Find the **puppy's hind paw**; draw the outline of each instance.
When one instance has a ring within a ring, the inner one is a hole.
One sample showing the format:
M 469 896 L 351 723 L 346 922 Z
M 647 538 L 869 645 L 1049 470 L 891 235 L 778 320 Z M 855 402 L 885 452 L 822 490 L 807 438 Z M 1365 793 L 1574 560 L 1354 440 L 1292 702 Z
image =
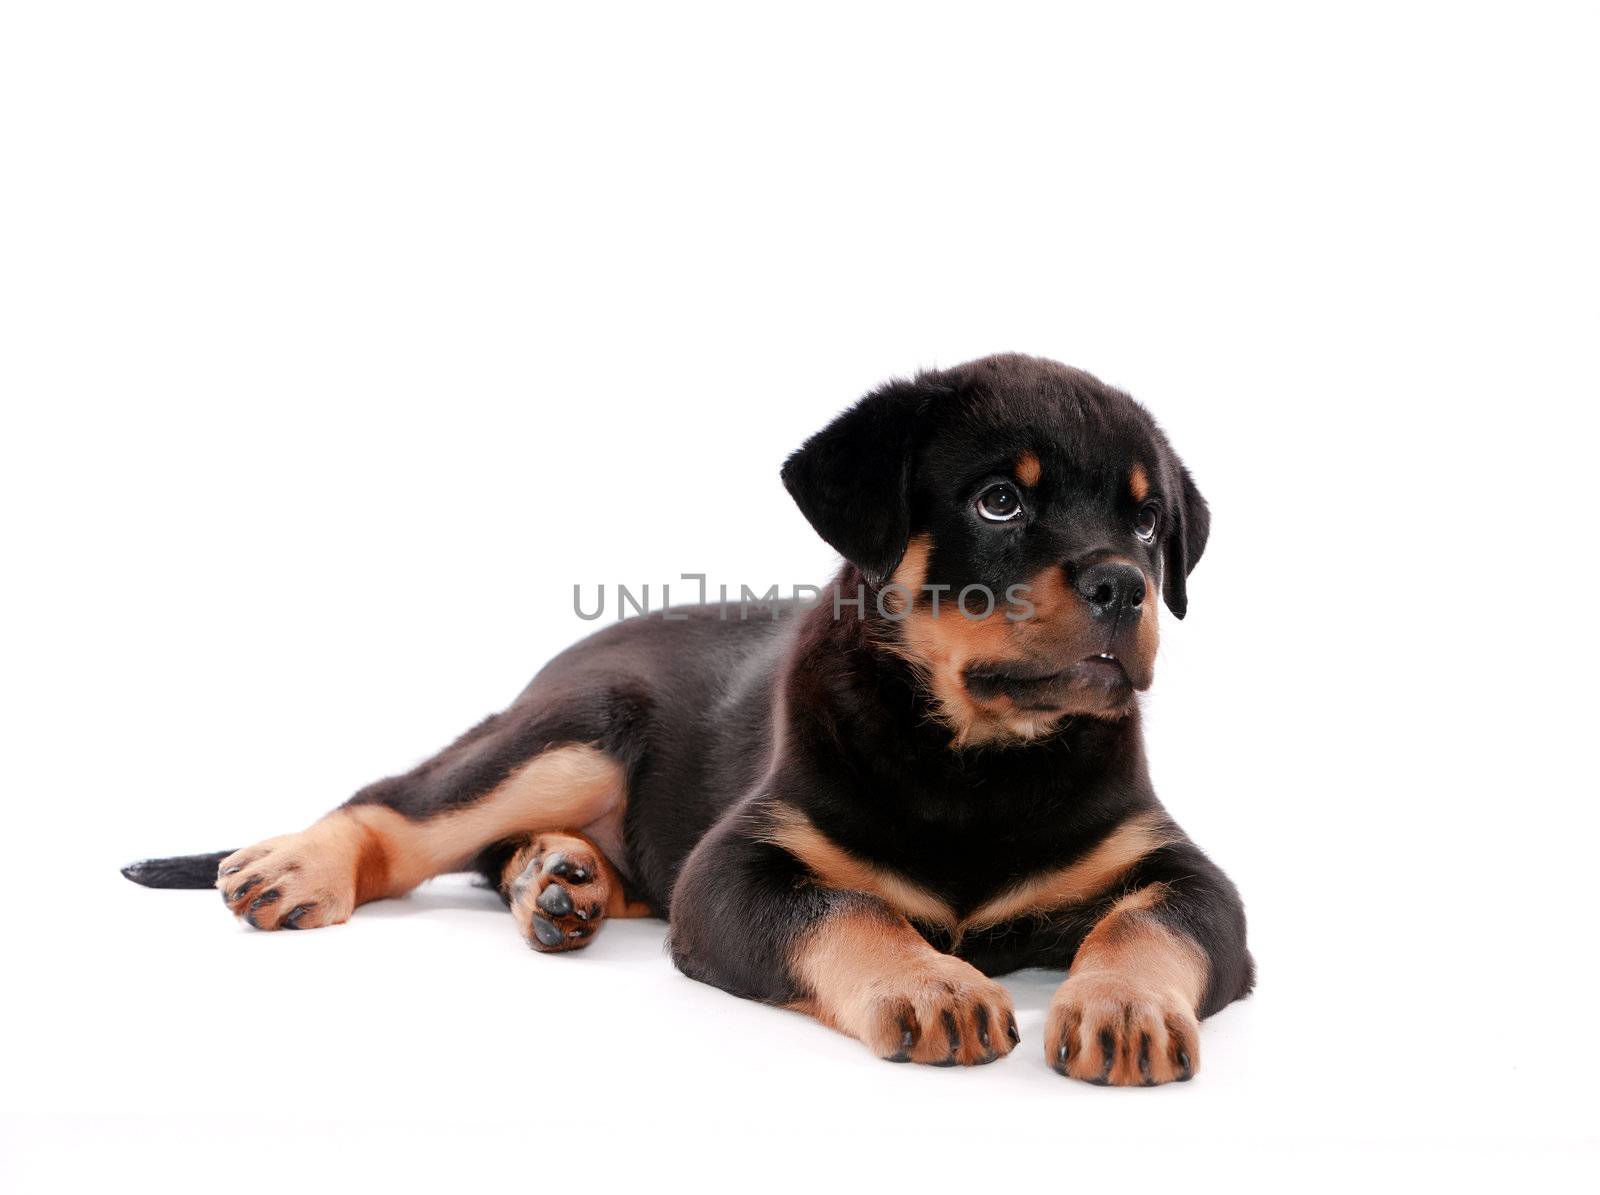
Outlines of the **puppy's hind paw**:
M 578 835 L 552 832 L 538 835 L 514 855 L 503 871 L 502 892 L 525 939 L 533 949 L 549 953 L 578 949 L 589 944 L 607 916 L 635 916 L 648 911 L 642 906 L 625 899 L 620 875 L 593 845 Z
M 260 930 L 307 929 L 340 923 L 348 919 L 357 904 L 356 883 L 358 844 L 352 832 L 332 818 L 304 832 L 270 839 L 227 856 L 219 863 L 216 884 L 230 910 L 252 927 Z

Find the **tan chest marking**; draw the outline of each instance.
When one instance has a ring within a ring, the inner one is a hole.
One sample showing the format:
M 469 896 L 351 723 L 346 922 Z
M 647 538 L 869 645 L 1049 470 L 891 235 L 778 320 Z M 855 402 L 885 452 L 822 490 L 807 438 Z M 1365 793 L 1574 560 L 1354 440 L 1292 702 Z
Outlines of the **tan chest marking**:
M 1180 840 L 1167 818 L 1155 812 L 1136 816 L 1121 824 L 1082 858 L 1068 866 L 1025 879 L 984 904 L 963 920 L 961 928 L 966 931 L 988 928 L 1022 917 L 1045 914 L 1052 910 L 1089 901 L 1110 889 L 1139 861 L 1158 848 Z
M 958 919 L 953 908 L 946 902 L 913 881 L 889 869 L 860 859 L 829 839 L 797 810 L 781 807 L 774 812 L 772 823 L 762 838 L 787 851 L 803 863 L 824 887 L 872 894 L 913 921 L 954 930 Z
M 798 858 L 825 888 L 872 894 L 909 919 L 950 932 L 957 942 L 967 932 L 990 928 L 1021 917 L 1046 914 L 1052 910 L 1086 902 L 1110 890 L 1143 856 L 1179 838 L 1165 818 L 1155 813 L 1139 815 L 1122 824 L 1085 856 L 1071 865 L 1021 881 L 962 919 L 950 904 L 915 881 L 881 865 L 861 859 L 828 838 L 799 811 L 783 806 L 774 811 L 771 825 L 762 837 Z

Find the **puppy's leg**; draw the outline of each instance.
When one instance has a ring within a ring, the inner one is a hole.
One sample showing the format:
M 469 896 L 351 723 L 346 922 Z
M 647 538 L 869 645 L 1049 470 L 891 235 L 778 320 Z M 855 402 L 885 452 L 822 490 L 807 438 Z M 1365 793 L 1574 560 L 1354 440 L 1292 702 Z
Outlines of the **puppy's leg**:
M 936 951 L 903 916 L 876 896 L 821 887 L 793 855 L 760 837 L 759 818 L 736 810 L 695 847 L 673 892 L 671 945 L 675 962 L 688 975 L 738 995 L 799 1009 L 862 1041 L 885 1059 L 947 1065 L 984 1063 L 1010 1052 L 1018 1040 L 1012 1003 L 1006 989 L 963 961 Z
M 1068 977 L 1053 998 L 1046 1025 L 1046 1059 L 1059 1073 L 1098 1084 L 1147 1086 L 1190 1079 L 1199 1067 L 1199 1020 L 1249 992 L 1254 969 L 1245 946 L 1243 910 L 1233 885 L 1190 843 L 1159 849 L 1140 864 L 1075 949 Z
M 594 744 L 550 742 L 515 715 L 514 706 L 408 774 L 374 784 L 303 832 L 266 840 L 228 856 L 219 864 L 217 884 L 231 910 L 259 929 L 304 929 L 343 922 L 361 903 L 402 894 L 432 876 L 466 868 L 484 848 L 499 841 L 557 827 L 575 830 L 617 815 L 625 798 L 625 774 L 620 762 Z
M 507 861 L 500 876 L 500 890 L 525 938 L 533 948 L 547 953 L 586 947 L 608 917 L 642 917 L 651 915 L 649 904 L 626 897 L 622 877 L 594 844 L 581 836 L 562 831 L 536 835 Z
M 934 950 L 903 916 L 892 912 L 876 897 L 837 892 L 830 911 L 798 936 L 790 953 L 792 975 L 801 992 L 789 1005 L 865 1043 L 876 1055 L 895 1061 L 915 1061 L 949 1066 L 987 1063 L 1009 1052 L 1019 1040 L 1010 996 L 1005 988 L 964 961 Z

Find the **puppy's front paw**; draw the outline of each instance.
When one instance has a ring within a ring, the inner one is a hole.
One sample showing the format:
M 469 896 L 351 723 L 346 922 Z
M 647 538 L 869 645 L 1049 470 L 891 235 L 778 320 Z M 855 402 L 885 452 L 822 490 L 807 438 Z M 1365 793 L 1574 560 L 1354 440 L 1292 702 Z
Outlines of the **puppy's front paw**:
M 254 928 L 263 930 L 306 929 L 341 923 L 349 918 L 356 905 L 358 855 L 346 832 L 320 823 L 307 831 L 269 839 L 228 856 L 219 865 L 216 885 L 231 910 Z
M 1020 1039 L 1010 995 L 1005 988 L 964 961 L 948 956 L 937 956 L 918 964 L 912 971 L 877 985 L 862 1009 L 856 1034 L 878 1055 L 892 1061 L 912 1061 L 944 1066 L 985 1064 L 1010 1053 Z
M 1070 977 L 1057 991 L 1048 1014 L 1045 1043 L 1047 1061 L 1059 1073 L 1100 1085 L 1147 1086 L 1190 1079 L 1199 1067 L 1198 1024 L 1193 1011 L 1179 996 L 1115 973 L 1100 972 Z
M 621 879 L 603 856 L 586 839 L 571 834 L 551 833 L 539 835 L 518 851 L 504 869 L 504 894 L 522 933 L 533 948 L 542 952 L 568 951 L 587 945 L 621 897 Z

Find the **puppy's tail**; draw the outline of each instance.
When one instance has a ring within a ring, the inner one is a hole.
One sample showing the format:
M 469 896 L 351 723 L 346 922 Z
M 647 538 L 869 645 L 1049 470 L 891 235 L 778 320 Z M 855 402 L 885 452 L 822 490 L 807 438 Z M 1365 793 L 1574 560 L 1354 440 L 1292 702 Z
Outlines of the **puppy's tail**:
M 220 851 L 213 853 L 152 859 L 133 863 L 122 869 L 122 874 L 128 879 L 145 887 L 172 889 L 211 889 L 216 882 L 218 866 L 233 851 Z

